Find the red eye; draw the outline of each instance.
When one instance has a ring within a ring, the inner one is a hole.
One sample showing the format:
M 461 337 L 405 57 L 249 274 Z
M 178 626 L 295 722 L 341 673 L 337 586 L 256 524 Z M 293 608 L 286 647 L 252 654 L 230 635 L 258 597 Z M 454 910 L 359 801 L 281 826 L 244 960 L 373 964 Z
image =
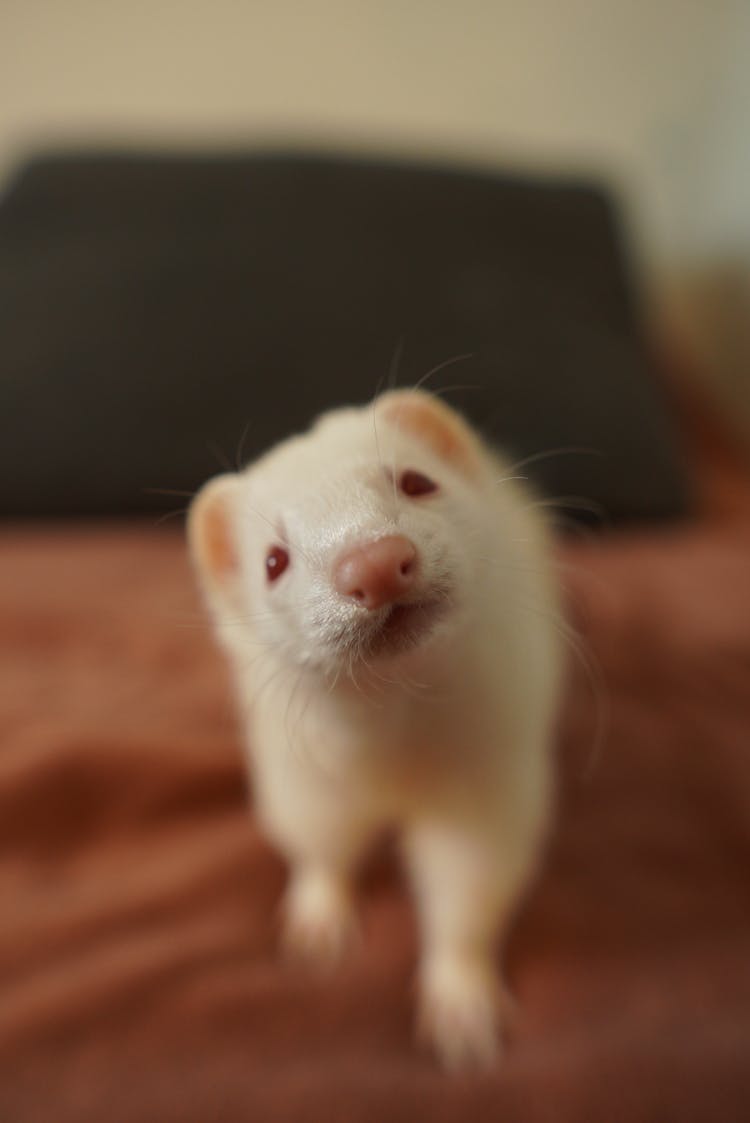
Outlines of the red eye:
M 266 558 L 266 571 L 269 582 L 275 581 L 285 570 L 289 564 L 290 558 L 287 550 L 278 546 L 274 546 L 269 549 Z
M 429 478 L 416 470 L 406 470 L 402 474 L 399 480 L 399 487 L 402 493 L 410 497 L 416 497 L 432 493 L 437 491 L 437 484 Z

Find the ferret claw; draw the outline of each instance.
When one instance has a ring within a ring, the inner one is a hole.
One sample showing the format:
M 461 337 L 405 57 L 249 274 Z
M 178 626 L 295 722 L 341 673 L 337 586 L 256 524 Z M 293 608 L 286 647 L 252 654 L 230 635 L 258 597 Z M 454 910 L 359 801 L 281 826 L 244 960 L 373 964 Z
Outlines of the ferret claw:
M 490 972 L 452 964 L 424 979 L 417 1023 L 417 1035 L 420 1042 L 431 1049 L 449 1072 L 464 1069 L 486 1069 L 492 1067 L 503 1054 L 502 1030 L 510 1007 L 510 999 L 505 996 Z

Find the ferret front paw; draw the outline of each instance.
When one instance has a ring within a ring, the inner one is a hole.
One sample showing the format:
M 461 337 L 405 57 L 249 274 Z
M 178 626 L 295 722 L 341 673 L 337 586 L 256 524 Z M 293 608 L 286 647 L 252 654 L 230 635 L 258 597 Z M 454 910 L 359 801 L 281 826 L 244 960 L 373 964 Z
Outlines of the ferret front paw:
M 502 990 L 490 965 L 453 959 L 447 959 L 427 966 L 422 972 L 417 1030 L 419 1040 L 431 1048 L 446 1069 L 487 1068 L 496 1062 L 502 1051 L 501 1033 L 506 1014 L 510 1013 L 510 999 Z
M 291 959 L 317 969 L 326 970 L 334 966 L 353 942 L 358 933 L 357 923 L 349 887 L 336 879 L 319 873 L 303 872 L 294 875 L 284 900 L 282 943 L 283 952 Z

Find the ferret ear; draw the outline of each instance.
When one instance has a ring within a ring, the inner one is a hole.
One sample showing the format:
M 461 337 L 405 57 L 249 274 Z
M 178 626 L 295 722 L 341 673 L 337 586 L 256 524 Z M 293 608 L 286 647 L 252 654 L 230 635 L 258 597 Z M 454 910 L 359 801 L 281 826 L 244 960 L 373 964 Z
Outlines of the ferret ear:
M 231 472 L 210 479 L 196 495 L 192 501 L 188 512 L 187 529 L 190 551 L 202 579 L 209 591 L 218 592 L 227 592 L 233 580 L 239 575 L 240 565 L 239 550 L 235 539 L 232 511 L 232 503 L 237 483 L 237 476 Z
M 404 389 L 388 392 L 379 399 L 377 405 L 378 412 L 398 429 L 409 433 L 426 444 L 438 456 L 466 475 L 476 477 L 481 473 L 484 460 L 482 443 L 467 422 L 455 411 L 433 395 L 421 390 Z

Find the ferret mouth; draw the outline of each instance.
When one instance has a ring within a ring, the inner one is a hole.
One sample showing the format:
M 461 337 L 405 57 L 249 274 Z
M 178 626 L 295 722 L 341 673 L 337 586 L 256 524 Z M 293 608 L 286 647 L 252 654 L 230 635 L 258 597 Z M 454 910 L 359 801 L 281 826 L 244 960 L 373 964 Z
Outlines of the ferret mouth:
M 414 602 L 397 603 L 385 609 L 379 619 L 373 619 L 358 637 L 360 649 L 365 657 L 396 655 L 416 647 L 427 639 L 434 629 L 435 625 L 447 608 L 447 601 L 435 598 Z

